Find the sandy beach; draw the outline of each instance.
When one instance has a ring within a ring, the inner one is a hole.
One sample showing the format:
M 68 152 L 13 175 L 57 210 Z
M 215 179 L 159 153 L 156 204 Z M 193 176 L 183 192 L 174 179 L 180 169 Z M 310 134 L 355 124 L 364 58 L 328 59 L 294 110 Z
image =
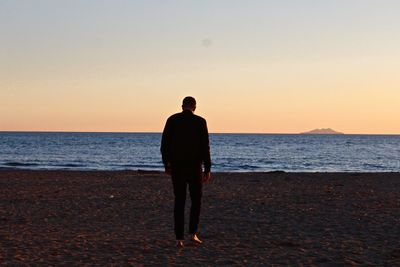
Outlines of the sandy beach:
M 0 265 L 9 266 L 39 265 L 48 266 L 114 266 L 132 265 L 137 266 L 207 266 L 237 265 L 254 266 L 279 266 L 283 265 L 306 266 L 368 265 L 389 266 L 400 266 L 400 173 L 395 173 L 272 173 L 215 173 L 213 183 L 205 184 L 199 236 L 205 241 L 201 246 L 188 245 L 182 249 L 175 248 L 173 228 L 173 196 L 170 178 L 162 173 L 134 171 L 106 172 L 56 171 L 24 171 L 2 170 L 0 176 Z

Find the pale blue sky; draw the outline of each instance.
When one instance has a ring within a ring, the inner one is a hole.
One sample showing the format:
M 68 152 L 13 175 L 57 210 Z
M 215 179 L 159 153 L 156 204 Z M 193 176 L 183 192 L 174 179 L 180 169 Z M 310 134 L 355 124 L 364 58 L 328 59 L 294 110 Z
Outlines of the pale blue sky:
M 65 130 L 108 130 L 97 126 L 96 115 L 111 114 L 109 120 L 121 116 L 126 118 L 117 125 L 109 124 L 109 130 L 157 131 L 167 114 L 175 110 L 183 96 L 190 94 L 200 98 L 204 114 L 215 118 L 213 128 L 217 131 L 257 131 L 289 132 L 306 130 L 310 127 L 339 127 L 343 132 L 399 132 L 392 119 L 373 129 L 379 118 L 361 123 L 359 117 L 348 119 L 333 116 L 343 107 L 350 113 L 352 103 L 343 103 L 337 98 L 324 105 L 316 103 L 348 89 L 352 102 L 358 95 L 361 102 L 356 108 L 371 106 L 365 113 L 369 116 L 382 110 L 382 103 L 375 103 L 376 108 L 370 108 L 379 91 L 391 99 L 399 100 L 399 80 L 395 76 L 399 70 L 400 51 L 400 1 L 388 0 L 346 0 L 326 1 L 316 0 L 268 1 L 264 0 L 162 1 L 38 0 L 0 0 L 0 95 L 3 100 L 1 112 L 16 115 L 0 122 L 0 130 L 29 129 L 38 124 L 24 124 L 27 120 L 44 121 L 49 125 L 46 129 L 63 130 L 48 114 L 51 110 L 58 114 L 58 118 L 67 122 Z M 241 128 L 235 128 L 235 120 L 222 126 L 228 115 L 220 110 L 221 102 L 230 115 L 238 119 L 260 113 L 266 117 L 266 127 L 256 121 L 245 123 Z M 278 106 L 283 107 L 281 123 L 272 122 L 275 110 L 261 107 L 271 99 Z M 384 105 L 387 110 L 380 114 L 381 118 L 400 110 L 390 101 Z M 320 118 L 310 116 L 310 108 L 319 109 L 327 116 Z M 159 115 L 147 111 L 148 101 L 155 101 Z M 247 107 L 245 114 L 238 114 L 230 105 Z M 147 117 L 146 124 L 133 115 L 127 116 L 128 111 Z M 304 106 L 294 104 L 293 91 L 298 95 Z M 72 123 L 79 114 L 86 118 L 82 124 Z M 292 112 L 300 115 L 300 124 L 291 120 Z M 138 102 L 134 107 L 129 107 L 125 96 Z M 135 127 L 121 126 L 129 119 Z M 27 107 L 18 113 L 12 110 L 19 106 Z M 366 98 L 359 94 L 365 84 Z M 82 113 L 69 113 L 71 106 Z M 313 95 L 319 97 L 311 100 L 302 97 Z M 84 107 L 91 100 L 90 110 Z M 289 107 L 284 107 L 289 97 Z M 326 95 L 320 91 L 330 91 Z
M 82 1 L 78 0 L 62 1 L 10 1 L 0 0 L 0 24 L 2 48 L 9 55 L 42 56 L 46 58 L 54 52 L 56 57 L 62 57 L 61 52 L 67 53 L 86 52 L 91 49 L 117 56 L 122 53 L 133 56 L 151 52 L 156 56 L 166 57 L 182 53 L 195 57 L 194 51 L 203 39 L 210 38 L 216 50 L 224 55 L 234 55 L 248 59 L 293 58 L 352 56 L 372 56 L 371 51 L 377 56 L 388 53 L 385 48 L 394 49 L 400 42 L 400 21 L 399 17 L 400 1 L 343 0 L 329 1 L 309 0 L 297 1 L 268 1 L 264 0 L 236 1 L 231 0 L 203 1 L 99 1 Z M 122 49 L 119 53 L 115 49 Z

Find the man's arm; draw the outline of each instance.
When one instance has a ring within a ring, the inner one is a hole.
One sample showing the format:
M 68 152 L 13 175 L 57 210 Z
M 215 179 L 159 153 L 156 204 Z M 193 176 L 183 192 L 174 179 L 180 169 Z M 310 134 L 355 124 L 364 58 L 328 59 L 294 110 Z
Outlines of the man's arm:
M 170 156 L 171 147 L 170 149 L 171 144 L 171 140 L 170 142 L 171 136 L 171 123 L 170 119 L 168 119 L 164 128 L 162 136 L 161 144 L 161 148 L 160 148 L 162 156 L 162 160 L 166 171 L 169 175 L 170 169 L 170 160 L 171 154 Z
M 210 154 L 209 135 L 206 121 L 204 120 L 203 128 L 202 133 L 202 155 L 204 166 L 204 172 L 206 173 L 210 173 L 211 169 L 211 159 Z

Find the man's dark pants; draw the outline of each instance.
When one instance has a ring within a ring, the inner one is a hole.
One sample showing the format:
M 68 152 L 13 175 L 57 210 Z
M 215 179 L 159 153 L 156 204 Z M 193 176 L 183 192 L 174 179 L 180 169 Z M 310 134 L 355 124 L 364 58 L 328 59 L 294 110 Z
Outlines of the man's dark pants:
M 185 206 L 187 187 L 188 185 L 190 194 L 191 202 L 189 229 L 189 234 L 195 234 L 198 229 L 199 219 L 201 206 L 202 188 L 202 183 L 201 179 L 202 175 L 201 166 L 197 167 L 193 167 L 189 168 L 181 167 L 172 169 L 172 179 L 175 199 L 174 206 L 174 222 L 176 239 L 184 240 L 184 220 Z

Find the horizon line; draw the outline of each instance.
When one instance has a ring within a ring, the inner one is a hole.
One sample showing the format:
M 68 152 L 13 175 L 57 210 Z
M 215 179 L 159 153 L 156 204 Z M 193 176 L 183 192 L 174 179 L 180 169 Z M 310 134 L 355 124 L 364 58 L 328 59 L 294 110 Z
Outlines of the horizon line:
M 239 134 L 270 135 L 393 135 L 395 136 L 400 135 L 400 133 L 350 133 L 330 134 L 316 134 L 300 132 L 296 133 L 283 133 L 275 132 L 277 133 L 269 132 L 209 132 L 209 134 Z M 55 131 L 35 130 L 19 130 L 15 131 L 11 130 L 0 130 L 0 133 L 138 133 L 161 134 L 163 131 L 138 131 L 134 132 L 128 131 L 59 131 L 53 130 Z

